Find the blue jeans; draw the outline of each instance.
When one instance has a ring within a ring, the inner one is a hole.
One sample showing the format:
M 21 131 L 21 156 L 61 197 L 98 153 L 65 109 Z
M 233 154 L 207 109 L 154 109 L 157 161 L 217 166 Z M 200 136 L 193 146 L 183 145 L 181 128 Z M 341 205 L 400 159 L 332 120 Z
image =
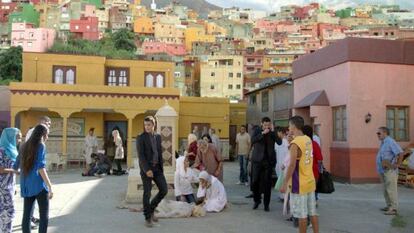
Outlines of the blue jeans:
M 48 224 L 49 216 L 49 202 L 48 193 L 44 188 L 38 195 L 30 197 L 25 197 L 24 200 L 24 207 L 22 223 L 22 232 L 25 233 L 30 233 L 31 231 L 31 219 L 34 206 L 34 202 L 37 200 L 38 205 L 39 209 L 39 215 L 40 219 L 39 226 L 39 233 L 47 233 Z
M 240 172 L 239 181 L 243 183 L 249 182 L 248 181 L 247 160 L 246 155 L 238 155 L 240 167 Z

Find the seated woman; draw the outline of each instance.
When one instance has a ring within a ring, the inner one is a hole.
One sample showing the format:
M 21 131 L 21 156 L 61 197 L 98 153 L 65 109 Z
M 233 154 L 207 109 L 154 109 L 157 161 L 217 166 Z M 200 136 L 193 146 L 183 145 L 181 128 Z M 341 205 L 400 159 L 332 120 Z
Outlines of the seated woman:
M 196 197 L 202 200 L 202 204 L 201 204 L 206 212 L 220 212 L 226 207 L 227 203 L 227 199 L 225 189 L 223 185 L 216 177 L 209 175 L 206 171 L 202 171 L 199 176 L 200 184 L 199 189 Z
M 188 203 L 194 203 L 195 199 L 193 194 L 193 190 L 192 183 L 198 182 L 196 171 L 193 170 L 190 166 L 190 161 L 188 156 L 180 156 L 176 161 L 176 168 L 174 180 L 175 194 L 177 202 L 182 200 L 187 202 Z

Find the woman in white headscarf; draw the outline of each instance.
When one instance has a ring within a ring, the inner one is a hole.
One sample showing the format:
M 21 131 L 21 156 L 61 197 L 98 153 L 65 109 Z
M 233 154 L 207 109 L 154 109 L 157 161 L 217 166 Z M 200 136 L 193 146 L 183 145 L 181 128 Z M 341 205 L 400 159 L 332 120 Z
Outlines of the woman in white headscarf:
M 117 166 L 118 173 L 122 172 L 121 160 L 124 159 L 124 152 L 123 143 L 122 139 L 118 130 L 113 130 L 112 135 L 114 139 L 114 142 L 116 146 L 115 155 L 114 159 Z
M 197 198 L 203 198 L 203 207 L 206 212 L 221 212 L 225 207 L 227 203 L 227 198 L 225 189 L 223 185 L 216 177 L 209 175 L 206 171 L 202 171 L 199 176 L 200 183 L 199 188 L 197 195 Z
M 176 161 L 176 168 L 174 180 L 175 194 L 177 201 L 185 201 L 188 203 L 194 203 L 195 201 L 192 184 L 198 182 L 198 177 L 196 171 L 190 167 L 190 162 L 188 156 L 180 156 Z

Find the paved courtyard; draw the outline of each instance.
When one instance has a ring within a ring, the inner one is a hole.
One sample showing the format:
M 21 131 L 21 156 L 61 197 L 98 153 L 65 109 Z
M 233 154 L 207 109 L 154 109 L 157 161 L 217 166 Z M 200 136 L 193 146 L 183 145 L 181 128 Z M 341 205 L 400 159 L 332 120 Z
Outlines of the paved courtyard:
M 94 177 L 86 178 L 80 176 L 80 171 L 70 170 L 63 173 L 51 173 L 51 179 L 54 184 L 54 190 L 55 196 L 51 203 L 50 222 L 49 232 L 56 233 L 89 233 L 108 232 L 131 233 L 141 232 L 168 233 L 259 233 L 289 233 L 297 232 L 291 222 L 287 222 L 281 212 L 282 204 L 278 203 L 274 194 L 270 212 L 266 213 L 262 209 L 253 211 L 251 200 L 243 197 L 249 193 L 248 187 L 236 185 L 238 174 L 238 166 L 236 162 L 226 162 L 225 167 L 225 184 L 230 204 L 230 208 L 220 214 L 209 214 L 204 218 L 166 219 L 160 221 L 160 226 L 152 229 L 145 228 L 142 213 L 132 213 L 127 210 L 115 208 L 122 202 L 125 195 L 127 182 L 127 176 L 110 176 L 100 179 Z M 407 224 L 404 228 L 392 228 L 391 223 L 392 217 L 383 215 L 379 210 L 384 204 L 380 185 L 356 185 L 336 184 L 336 193 L 329 195 L 321 195 L 321 200 L 319 205 L 321 233 L 392 233 L 413 232 L 414 226 L 414 190 L 400 187 L 399 191 L 400 203 L 400 213 Z M 17 216 L 14 232 L 20 232 L 20 226 L 22 214 L 22 200 L 18 194 L 17 203 Z

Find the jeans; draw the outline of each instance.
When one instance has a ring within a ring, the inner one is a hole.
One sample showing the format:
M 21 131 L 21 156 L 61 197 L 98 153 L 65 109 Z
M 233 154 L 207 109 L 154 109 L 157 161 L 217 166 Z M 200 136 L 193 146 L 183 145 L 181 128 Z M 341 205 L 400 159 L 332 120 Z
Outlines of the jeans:
M 31 231 L 31 218 L 35 200 L 37 200 L 38 205 L 39 209 L 39 215 L 40 219 L 39 226 L 39 233 L 47 233 L 48 224 L 49 216 L 49 202 L 48 193 L 44 188 L 38 195 L 30 197 L 25 197 L 24 200 L 24 207 L 22 223 L 22 232 L 25 233 L 30 233 Z
M 195 201 L 196 203 L 195 198 L 193 194 L 188 194 L 190 195 L 184 195 L 184 197 L 187 203 L 192 204 L 190 203 L 195 203 Z M 182 200 L 181 197 L 182 196 L 177 196 L 176 199 L 176 201 L 180 201 Z
M 240 172 L 239 181 L 242 183 L 247 183 L 248 181 L 248 175 L 247 162 L 246 155 L 238 155 L 240 168 Z
M 141 172 L 141 177 L 143 184 L 144 191 L 143 196 L 144 215 L 146 220 L 150 219 L 154 212 L 154 211 L 158 205 L 167 194 L 168 192 L 168 188 L 166 180 L 162 170 L 160 168 L 154 167 L 152 169 L 153 174 L 153 178 L 151 178 L 147 177 L 145 173 Z M 158 188 L 159 191 L 155 197 L 151 200 L 152 181 L 155 181 L 154 182 Z

